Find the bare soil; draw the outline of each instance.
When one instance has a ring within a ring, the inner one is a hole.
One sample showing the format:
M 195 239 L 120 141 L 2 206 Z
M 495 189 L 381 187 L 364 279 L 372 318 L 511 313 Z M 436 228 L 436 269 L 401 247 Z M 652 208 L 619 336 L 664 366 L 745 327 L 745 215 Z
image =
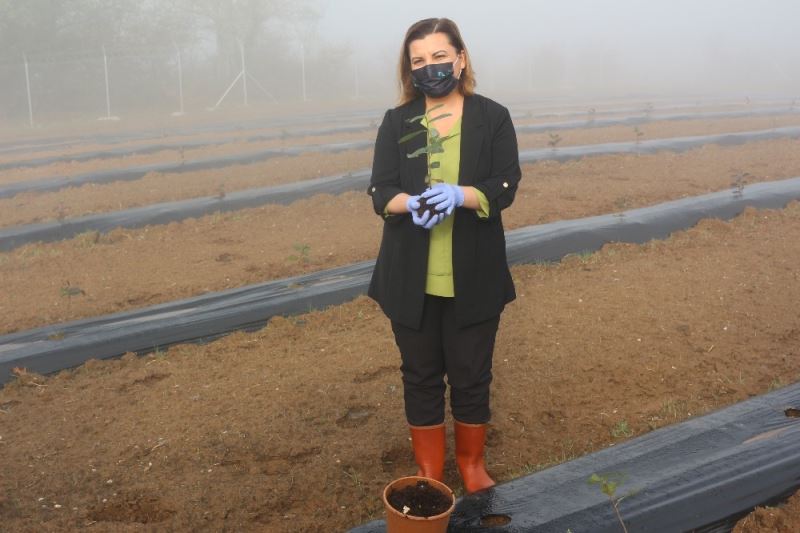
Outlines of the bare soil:
M 162 202 L 222 194 L 254 187 L 261 187 L 300 181 L 368 167 L 372 161 L 372 150 L 358 150 L 335 154 L 310 153 L 299 156 L 280 157 L 250 165 L 234 165 L 222 169 L 176 174 L 151 173 L 138 180 L 103 184 L 90 184 L 47 193 L 22 193 L 12 198 L 0 199 L 0 227 L 4 227 L 76 217 Z M 655 122 L 639 128 L 647 139 L 756 130 L 789 125 L 800 125 L 800 114 L 783 116 L 707 121 L 671 121 Z M 47 172 L 41 168 L 0 171 L 0 181 L 19 182 L 28 172 L 38 176 L 68 175 L 79 166 L 81 172 L 106 169 L 112 166 L 126 166 L 165 159 L 171 162 L 181 161 L 178 152 L 163 153 L 130 157 L 130 163 L 119 164 L 119 160 L 98 160 L 76 164 L 60 163 Z M 634 141 L 638 138 L 631 127 L 611 127 L 605 128 L 570 130 L 557 133 L 564 139 L 557 146 L 578 145 L 622 141 Z M 548 133 L 519 135 L 520 149 L 546 148 L 550 139 Z M 235 153 L 250 145 L 234 144 L 209 149 L 223 153 Z M 343 142 L 360 136 L 352 134 L 327 138 L 329 142 Z M 292 140 L 291 143 L 305 143 L 309 140 Z M 362 141 L 374 138 L 361 135 Z
M 800 530 L 800 492 L 796 492 L 788 501 L 782 505 L 774 507 L 764 507 L 758 508 L 749 515 L 738 522 L 733 530 L 733 533 L 794 533 Z
M 267 327 L 254 333 L 237 333 L 207 345 L 184 345 L 150 356 L 90 363 L 47 379 L 23 372 L 0 392 L 0 451 L 4 471 L 0 479 L 0 511 L 5 529 L 22 532 L 91 530 L 100 532 L 167 531 L 255 531 L 300 532 L 339 531 L 383 515 L 379 492 L 389 480 L 416 471 L 403 413 L 399 358 L 388 322 L 373 302 L 362 296 L 348 303 L 296 317 L 271 319 Z M 493 419 L 487 445 L 487 470 L 502 482 L 800 380 L 800 333 L 796 312 L 800 291 L 800 205 L 794 203 L 782 211 L 749 211 L 730 222 L 708 220 L 667 240 L 640 245 L 609 245 L 592 256 L 572 256 L 557 264 L 517 266 L 512 269 L 519 297 L 503 314 L 494 360 Z M 450 446 L 444 482 L 462 492 Z
M 4 333 L 114 312 L 376 258 L 382 225 L 364 192 L 352 192 L 337 196 L 320 195 L 285 206 L 272 205 L 134 230 L 119 229 L 105 235 L 92 232 L 58 243 L 28 245 L 0 255 L 0 332 Z M 743 171 L 751 174 L 750 182 L 796 177 L 800 168 L 800 141 L 780 140 L 729 147 L 707 146 L 681 154 L 665 153 L 644 156 L 628 155 L 602 156 L 564 163 L 546 162 L 523 166 L 523 178 L 514 206 L 503 214 L 507 229 L 548 222 L 620 211 L 732 187 L 732 176 Z

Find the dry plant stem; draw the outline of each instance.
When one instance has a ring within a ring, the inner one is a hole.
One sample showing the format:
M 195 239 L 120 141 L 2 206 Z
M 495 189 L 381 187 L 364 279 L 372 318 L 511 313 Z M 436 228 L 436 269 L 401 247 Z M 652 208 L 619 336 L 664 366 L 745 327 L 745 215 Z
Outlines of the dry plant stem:
M 624 532 L 624 533 L 628 533 L 628 531 L 619 511 L 618 505 L 618 501 L 612 498 L 611 501 L 613 507 L 616 515 Z

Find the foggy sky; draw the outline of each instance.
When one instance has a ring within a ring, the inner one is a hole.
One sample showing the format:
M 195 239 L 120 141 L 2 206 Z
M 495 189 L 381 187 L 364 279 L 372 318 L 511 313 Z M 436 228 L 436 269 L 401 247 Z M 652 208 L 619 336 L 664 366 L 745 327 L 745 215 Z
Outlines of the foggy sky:
M 321 39 L 350 45 L 354 59 L 371 72 L 391 77 L 394 83 L 394 70 L 404 32 L 413 21 L 433 16 L 446 16 L 456 21 L 472 55 L 481 92 L 524 92 L 531 89 L 541 94 L 596 92 L 705 93 L 797 96 L 800 92 L 800 45 L 796 30 L 800 19 L 800 2 L 793 0 L 766 0 L 759 2 L 739 0 L 495 0 L 488 2 L 455 0 L 384 2 L 372 0 L 319 0 L 322 16 L 319 26 Z

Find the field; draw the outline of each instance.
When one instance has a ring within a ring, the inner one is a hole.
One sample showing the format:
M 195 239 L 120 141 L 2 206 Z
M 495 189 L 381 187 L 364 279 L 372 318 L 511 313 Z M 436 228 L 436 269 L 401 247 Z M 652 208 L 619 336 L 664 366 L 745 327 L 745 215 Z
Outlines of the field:
M 47 378 L 22 371 L 0 391 L 0 449 L 4 466 L 0 484 L 0 516 L 11 531 L 66 531 L 90 527 L 94 531 L 340 531 L 382 515 L 378 493 L 389 479 L 414 471 L 403 413 L 399 358 L 387 320 L 373 302 L 361 296 L 352 302 L 295 317 L 273 317 L 260 332 L 233 334 L 208 345 L 180 345 L 164 352 L 89 363 Z M 800 203 L 779 210 L 748 210 L 730 222 L 707 220 L 668 239 L 639 245 L 609 244 L 597 253 L 570 256 L 557 263 L 514 266 L 518 297 L 503 314 L 494 362 L 493 418 L 488 445 L 488 469 L 501 483 L 661 427 L 800 381 L 800 327 L 797 321 Z M 375 258 L 381 227 L 364 192 L 347 192 L 136 229 L 120 228 L 106 234 L 91 232 L 62 242 L 29 244 L 0 254 L 0 332 L 7 333 L 130 309 Z M 706 145 L 686 152 L 589 157 L 566 163 L 547 161 L 525 165 L 516 203 L 504 215 L 506 229 L 627 210 L 680 198 L 800 175 L 800 140 L 786 139 L 725 146 Z M 0 198 L 0 228 L 315 178 L 369 167 L 371 149 L 331 154 L 310 153 L 210 171 L 147 175 L 141 179 Z M 647 139 L 766 129 L 800 123 L 797 113 L 776 116 L 651 122 L 639 127 Z M 179 152 L 165 151 L 146 155 L 0 171 L 0 184 L 175 160 Z M 263 143 L 234 142 L 181 155 L 187 160 L 265 148 L 369 140 L 375 132 L 285 139 Z M 636 140 L 632 127 L 564 129 L 560 146 Z M 770 531 L 769 511 L 758 511 L 740 531 Z M 520 134 L 520 149 L 547 147 L 548 134 Z M 445 482 L 461 491 L 450 449 Z M 799 523 L 797 505 L 785 521 L 790 527 Z M 522 117 L 516 126 L 547 121 Z M 59 153 L 78 153 L 88 146 L 76 146 Z

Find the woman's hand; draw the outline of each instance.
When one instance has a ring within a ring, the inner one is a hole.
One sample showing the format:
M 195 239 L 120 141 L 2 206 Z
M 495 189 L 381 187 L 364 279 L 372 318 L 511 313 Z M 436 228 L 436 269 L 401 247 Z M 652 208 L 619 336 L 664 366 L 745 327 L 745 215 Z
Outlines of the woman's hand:
M 420 195 L 425 198 L 428 205 L 435 205 L 435 211 L 442 211 L 444 216 L 450 216 L 456 207 L 461 207 L 464 203 L 464 192 L 460 186 L 444 183 L 437 183 Z
M 430 229 L 441 222 L 445 217 L 445 213 L 432 213 L 429 209 L 424 210 L 421 217 L 418 212 L 420 208 L 420 195 L 412 195 L 414 196 L 409 196 L 406 202 L 406 208 L 412 216 L 412 220 L 415 225 L 421 226 L 426 229 Z

